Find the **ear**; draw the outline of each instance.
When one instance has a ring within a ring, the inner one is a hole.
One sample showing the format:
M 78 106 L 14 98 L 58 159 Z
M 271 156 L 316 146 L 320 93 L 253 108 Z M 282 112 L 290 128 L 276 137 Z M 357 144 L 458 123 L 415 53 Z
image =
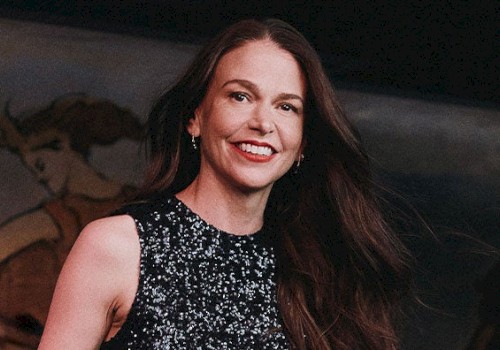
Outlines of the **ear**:
M 189 119 L 187 127 L 187 130 L 189 134 L 195 137 L 199 137 L 200 135 L 200 113 L 199 108 L 196 108 L 195 113 L 194 111 L 194 116 Z

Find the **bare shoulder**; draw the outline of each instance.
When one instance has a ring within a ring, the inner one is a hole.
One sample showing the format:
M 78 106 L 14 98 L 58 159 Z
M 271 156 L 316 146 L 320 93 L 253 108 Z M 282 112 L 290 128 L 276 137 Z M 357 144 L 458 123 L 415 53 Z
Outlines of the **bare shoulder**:
M 135 223 L 131 216 L 125 215 L 107 217 L 91 222 L 84 228 L 75 244 L 74 249 L 88 249 L 103 259 L 123 259 L 130 260 L 131 255 L 138 256 L 140 247 Z
M 85 272 L 93 276 L 100 276 L 99 283 L 103 286 L 107 286 L 108 290 L 113 292 L 115 303 L 117 298 L 121 299 L 126 292 L 131 288 L 136 281 L 135 275 L 137 275 L 140 261 L 140 245 L 135 223 L 133 219 L 127 215 L 121 215 L 104 218 L 94 221 L 90 223 L 84 228 L 76 242 L 68 258 L 67 264 L 71 265 L 73 263 L 81 267 L 86 266 Z
M 67 348 L 96 348 L 108 335 L 112 324 L 118 322 L 125 317 L 132 303 L 137 283 L 140 255 L 140 246 L 135 224 L 130 216 L 122 215 L 101 219 L 90 223 L 83 229 L 70 252 L 59 277 L 51 307 L 42 339 L 40 349 Z
M 116 216 L 112 216 L 94 221 L 85 226 L 78 239 L 84 243 L 82 244 L 89 244 L 97 248 L 106 250 L 110 248 L 118 253 L 118 254 L 128 250 L 138 248 L 138 237 L 134 219 L 127 215 L 120 215 Z
M 101 299 L 110 308 L 116 308 L 123 300 L 136 283 L 136 276 L 138 272 L 140 257 L 140 246 L 135 224 L 132 218 L 126 214 L 99 219 L 88 224 L 79 235 L 67 259 L 62 272 L 63 282 L 65 275 L 64 271 L 69 270 L 69 279 L 74 280 L 78 275 L 83 281 L 87 280 L 93 284 Z

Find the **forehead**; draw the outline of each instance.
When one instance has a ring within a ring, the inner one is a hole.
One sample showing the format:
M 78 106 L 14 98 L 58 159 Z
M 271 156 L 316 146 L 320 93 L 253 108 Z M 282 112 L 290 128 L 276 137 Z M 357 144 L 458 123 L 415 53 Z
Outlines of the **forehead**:
M 212 83 L 219 84 L 223 84 L 227 81 L 233 79 L 244 79 L 249 80 L 259 85 L 263 84 L 276 87 L 281 87 L 284 91 L 305 94 L 305 77 L 301 67 L 291 53 L 281 48 L 275 43 L 269 40 L 259 40 L 248 42 L 241 46 L 226 53 L 220 60 L 215 70 Z

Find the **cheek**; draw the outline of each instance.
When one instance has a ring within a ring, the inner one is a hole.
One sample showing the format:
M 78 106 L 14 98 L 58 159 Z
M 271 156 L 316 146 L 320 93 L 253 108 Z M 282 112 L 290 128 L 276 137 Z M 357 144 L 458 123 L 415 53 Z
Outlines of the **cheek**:
M 286 145 L 291 149 L 297 150 L 301 148 L 303 137 L 303 124 L 301 120 L 300 122 L 290 123 L 286 129 L 285 127 L 285 132 L 283 135 L 284 142 L 286 142 Z
M 230 136 L 240 128 L 241 128 L 243 119 L 241 114 L 232 113 L 226 110 L 220 111 L 215 109 L 211 111 L 211 114 L 205 114 L 205 117 L 201 126 L 201 135 L 206 137 L 215 136 L 226 137 Z

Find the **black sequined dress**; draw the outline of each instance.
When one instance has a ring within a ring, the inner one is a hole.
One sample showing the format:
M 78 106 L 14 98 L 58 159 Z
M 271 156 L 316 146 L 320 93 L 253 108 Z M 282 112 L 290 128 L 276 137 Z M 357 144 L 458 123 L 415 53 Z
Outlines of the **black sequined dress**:
M 154 202 L 126 207 L 123 211 L 133 217 L 136 223 L 141 247 L 140 275 L 138 290 L 126 321 L 118 333 L 109 341 L 102 344 L 101 349 L 275 349 L 288 349 L 289 345 L 283 332 L 276 300 L 275 253 L 264 231 L 245 236 L 238 236 L 219 230 L 207 223 L 175 197 Z

